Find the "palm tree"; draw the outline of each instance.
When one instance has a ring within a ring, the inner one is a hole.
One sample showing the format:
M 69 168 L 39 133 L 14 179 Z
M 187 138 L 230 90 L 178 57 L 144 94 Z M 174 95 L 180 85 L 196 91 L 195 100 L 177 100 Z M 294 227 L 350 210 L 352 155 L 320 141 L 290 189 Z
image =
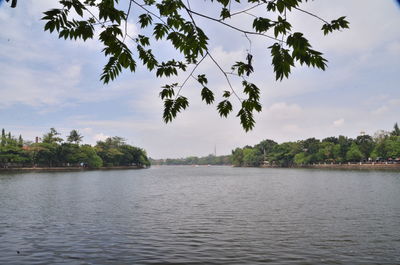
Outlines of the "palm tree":
M 78 131 L 74 129 L 74 130 L 71 131 L 70 134 L 67 139 L 68 141 L 69 142 L 78 144 L 82 141 L 83 137 Z

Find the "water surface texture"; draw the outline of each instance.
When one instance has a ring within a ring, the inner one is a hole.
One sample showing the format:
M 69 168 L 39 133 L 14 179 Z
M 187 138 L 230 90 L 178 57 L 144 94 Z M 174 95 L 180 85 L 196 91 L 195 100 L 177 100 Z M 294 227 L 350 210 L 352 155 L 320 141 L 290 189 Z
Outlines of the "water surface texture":
M 400 264 L 400 173 L 371 171 L 342 171 L 287 169 L 263 169 L 216 167 L 166 167 L 144 170 L 50 173 L 0 174 L 0 264 Z

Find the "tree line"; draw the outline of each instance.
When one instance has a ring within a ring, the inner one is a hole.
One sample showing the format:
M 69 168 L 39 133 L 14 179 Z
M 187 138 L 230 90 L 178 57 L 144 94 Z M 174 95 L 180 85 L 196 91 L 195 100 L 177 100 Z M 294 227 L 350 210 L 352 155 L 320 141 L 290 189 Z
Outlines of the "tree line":
M 400 162 L 400 130 L 396 122 L 392 131 L 379 131 L 372 136 L 365 134 L 361 134 L 354 139 L 343 136 L 334 137 L 330 137 L 320 140 L 314 138 L 293 142 L 286 142 L 279 144 L 272 140 L 267 139 L 254 146 L 246 146 L 242 148 L 237 148 L 232 151 L 231 161 L 234 166 L 246 166 L 257 167 L 263 165 L 279 166 L 283 167 L 298 166 L 303 166 L 318 163 L 337 163 L 360 162 Z
M 98 141 L 94 147 L 88 144 L 81 144 L 83 137 L 77 130 L 72 130 L 65 141 L 60 137 L 60 133 L 56 129 L 52 128 L 40 138 L 37 137 L 34 142 L 30 141 L 25 141 L 20 134 L 19 137 L 12 136 L 11 132 L 6 133 L 3 128 L 0 143 L 0 167 L 61 167 L 76 166 L 92 168 L 120 166 L 138 166 L 138 167 L 151 166 L 145 150 L 131 145 L 127 144 L 123 138 L 117 136 L 108 138 L 103 141 Z

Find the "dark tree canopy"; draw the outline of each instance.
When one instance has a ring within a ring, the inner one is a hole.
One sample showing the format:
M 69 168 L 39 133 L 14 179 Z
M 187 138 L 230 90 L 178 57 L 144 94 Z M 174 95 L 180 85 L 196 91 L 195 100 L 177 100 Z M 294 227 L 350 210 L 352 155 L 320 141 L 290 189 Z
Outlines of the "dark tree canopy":
M 348 28 L 349 23 L 344 16 L 329 21 L 307 11 L 303 7 L 308 0 L 203 0 L 215 10 L 219 10 L 219 17 L 213 17 L 201 10 L 195 10 L 192 6 L 195 0 L 131 0 L 127 1 L 111 0 L 60 0 L 57 8 L 44 12 L 45 31 L 56 32 L 61 39 L 93 39 L 96 35 L 104 47 L 103 52 L 108 60 L 103 69 L 100 79 L 105 83 L 115 80 L 124 68 L 135 73 L 139 61 L 158 77 L 173 77 L 188 71 L 182 83 L 173 82 L 162 87 L 160 96 L 164 103 L 163 119 L 166 123 L 172 121 L 178 113 L 189 106 L 188 98 L 182 95 L 183 89 L 190 78 L 196 80 L 201 88 L 200 96 L 206 104 L 213 104 L 216 100 L 215 91 L 209 83 L 206 74 L 197 72 L 199 66 L 206 58 L 210 59 L 226 81 L 228 91 L 220 91 L 222 101 L 216 102 L 218 114 L 222 117 L 227 117 L 233 110 L 232 97 L 240 102 L 240 108 L 236 114 L 245 130 L 251 130 L 255 124 L 253 113 L 262 111 L 260 100 L 260 88 L 250 81 L 255 60 L 259 60 L 263 55 L 248 53 L 242 61 L 232 62 L 232 69 L 224 69 L 212 54 L 209 48 L 209 39 L 206 31 L 198 26 L 198 19 L 207 20 L 243 35 L 248 41 L 250 46 L 253 38 L 263 38 L 269 48 L 276 80 L 281 80 L 289 77 L 291 70 L 296 64 L 325 70 L 327 61 L 321 52 L 314 49 L 304 34 L 296 30 L 287 17 L 288 12 L 302 12 L 316 19 L 325 35 L 337 30 Z M 152 48 L 157 41 L 164 41 L 168 43 L 183 56 L 182 60 L 175 58 L 165 60 L 157 57 Z M 129 18 L 137 22 L 142 29 L 137 36 L 130 36 L 127 30 Z M 232 22 L 234 18 L 239 18 L 245 22 L 250 18 L 250 23 L 238 26 Z M 241 80 L 242 89 L 235 88 L 231 79 Z M 253 15 L 255 11 L 262 12 L 262 16 Z M 127 39 L 133 41 L 134 45 L 129 45 Z

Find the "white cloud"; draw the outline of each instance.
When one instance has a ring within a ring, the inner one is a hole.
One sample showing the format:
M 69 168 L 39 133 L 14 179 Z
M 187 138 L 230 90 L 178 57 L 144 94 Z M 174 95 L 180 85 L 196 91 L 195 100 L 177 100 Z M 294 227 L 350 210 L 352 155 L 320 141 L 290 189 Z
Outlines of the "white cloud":
M 296 124 L 286 124 L 288 125 L 284 125 L 282 129 L 286 132 L 290 134 L 296 134 L 301 133 L 304 131 Z
M 390 109 L 386 106 L 382 106 L 372 111 L 372 114 L 377 115 L 381 115 L 387 112 Z
M 267 115 L 272 118 L 275 119 L 293 119 L 299 117 L 302 113 L 303 109 L 298 105 L 296 104 L 289 104 L 285 102 L 280 102 L 272 104 L 269 108 L 265 110 Z
M 389 104 L 391 104 L 393 106 L 398 106 L 396 107 L 400 106 L 400 98 L 395 99 L 397 98 L 389 100 Z
M 342 118 L 337 120 L 336 119 L 333 123 L 333 126 L 336 127 L 340 127 L 344 125 L 345 120 Z
M 102 133 L 98 133 L 100 134 L 95 134 L 92 138 L 95 142 L 99 141 L 103 141 L 110 137 L 111 136 L 106 135 Z
M 0 63 L 0 68 L 3 69 L 0 73 L 0 80 L 2 80 L 2 85 L 0 89 L 3 99 L 8 99 L 0 101 L 0 107 L 5 108 L 17 104 L 25 104 L 31 106 L 46 106 L 62 105 L 66 104 L 68 99 L 75 96 L 74 92 L 78 89 L 76 87 L 80 80 L 81 67 L 77 65 L 64 65 L 65 67 L 60 67 L 51 70 L 37 70 L 22 66 L 15 66 L 5 63 Z

